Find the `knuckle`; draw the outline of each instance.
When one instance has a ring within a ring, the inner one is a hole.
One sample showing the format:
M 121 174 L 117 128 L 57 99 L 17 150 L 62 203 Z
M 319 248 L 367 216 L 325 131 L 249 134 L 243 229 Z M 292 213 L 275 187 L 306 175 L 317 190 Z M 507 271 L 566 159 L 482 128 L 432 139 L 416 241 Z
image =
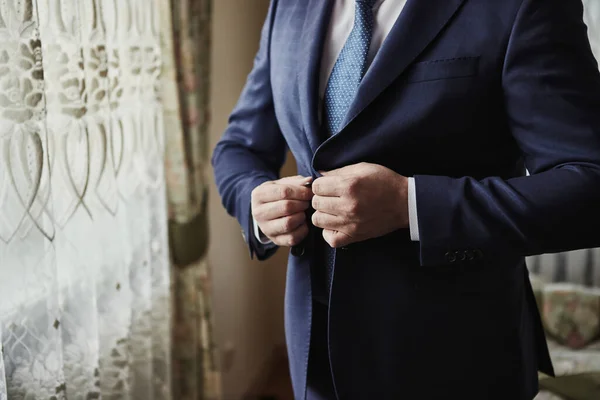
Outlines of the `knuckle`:
M 352 196 L 358 193 L 358 180 L 354 178 L 350 178 L 347 183 L 347 187 L 346 190 L 348 194 Z
M 277 199 L 283 199 L 285 196 L 285 192 L 284 194 L 285 188 L 285 187 L 281 185 L 277 185 L 273 190 L 277 193 L 276 194 Z
M 286 246 L 291 247 L 296 245 L 297 244 L 298 244 L 295 239 L 294 235 L 287 235 L 285 240 Z
M 290 235 L 290 237 L 288 243 L 289 247 L 292 247 L 297 245 L 300 244 L 300 241 L 296 235 Z
M 347 205 L 347 210 L 350 215 L 356 215 L 359 209 L 359 202 L 353 199 L 349 201 Z
M 292 202 L 290 201 L 285 201 L 282 205 L 282 210 L 281 210 L 284 215 L 290 215 L 292 212 L 293 214 L 293 208 L 294 206 Z
M 287 186 L 281 186 L 280 189 L 280 198 L 282 199 L 286 199 L 290 197 L 291 195 L 291 188 L 290 188 Z
M 283 222 L 283 231 L 286 233 L 291 231 L 295 228 L 296 222 L 294 218 L 292 217 L 286 217 Z

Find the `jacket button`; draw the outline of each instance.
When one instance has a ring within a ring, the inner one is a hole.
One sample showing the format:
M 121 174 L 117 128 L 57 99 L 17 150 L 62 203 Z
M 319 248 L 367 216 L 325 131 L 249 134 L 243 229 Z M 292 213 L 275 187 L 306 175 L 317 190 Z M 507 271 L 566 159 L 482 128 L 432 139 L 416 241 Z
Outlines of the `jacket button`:
M 452 252 L 447 252 L 445 255 L 445 257 L 446 261 L 450 263 L 454 263 L 456 260 L 456 254 Z

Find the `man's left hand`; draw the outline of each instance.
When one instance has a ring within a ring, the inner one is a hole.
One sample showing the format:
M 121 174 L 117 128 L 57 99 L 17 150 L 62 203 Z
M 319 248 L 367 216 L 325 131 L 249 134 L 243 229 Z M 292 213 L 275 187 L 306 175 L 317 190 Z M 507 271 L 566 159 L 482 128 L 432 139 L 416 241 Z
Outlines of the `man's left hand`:
M 322 173 L 323 177 L 316 179 L 312 185 L 314 196 L 312 200 L 312 205 L 315 211 L 311 219 L 314 225 L 323 229 L 323 237 L 330 246 L 334 248 L 344 247 L 350 244 L 382 236 L 399 229 L 408 227 L 408 179 L 383 166 L 367 163 L 360 163 L 335 170 Z

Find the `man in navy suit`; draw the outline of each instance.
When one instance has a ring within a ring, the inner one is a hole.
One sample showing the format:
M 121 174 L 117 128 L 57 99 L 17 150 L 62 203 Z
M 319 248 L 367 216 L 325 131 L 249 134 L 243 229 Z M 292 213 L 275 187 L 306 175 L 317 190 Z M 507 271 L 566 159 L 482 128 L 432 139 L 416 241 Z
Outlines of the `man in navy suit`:
M 581 0 L 272 0 L 251 74 L 213 158 L 216 181 L 226 209 L 240 221 L 251 255 L 265 260 L 279 247 L 293 247 L 289 259 L 285 306 L 286 334 L 294 392 L 297 399 L 532 399 L 538 391 L 537 371 L 554 374 L 524 260 L 529 255 L 600 246 L 600 75 L 587 38 Z M 288 147 L 297 161 L 300 176 L 278 179 Z

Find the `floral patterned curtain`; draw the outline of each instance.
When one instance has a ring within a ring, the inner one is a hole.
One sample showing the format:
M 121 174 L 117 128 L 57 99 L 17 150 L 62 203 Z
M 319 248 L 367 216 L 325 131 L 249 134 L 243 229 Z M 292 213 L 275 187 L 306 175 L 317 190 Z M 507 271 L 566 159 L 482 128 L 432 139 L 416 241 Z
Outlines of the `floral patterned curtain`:
M 0 400 L 71 399 L 170 399 L 170 286 L 164 165 L 164 126 L 160 87 L 161 57 L 158 5 L 152 0 L 0 0 L 0 294 Z
M 209 117 L 208 110 L 211 0 L 161 0 L 161 24 L 163 28 L 163 89 L 165 113 L 165 124 L 167 128 L 166 161 L 169 213 L 169 228 L 173 270 L 174 315 L 173 368 L 173 397 L 179 400 L 215 400 L 221 397 L 220 378 L 216 349 L 213 341 L 210 296 L 210 274 L 205 258 L 207 246 L 207 227 L 205 165 L 208 161 L 207 142 Z

